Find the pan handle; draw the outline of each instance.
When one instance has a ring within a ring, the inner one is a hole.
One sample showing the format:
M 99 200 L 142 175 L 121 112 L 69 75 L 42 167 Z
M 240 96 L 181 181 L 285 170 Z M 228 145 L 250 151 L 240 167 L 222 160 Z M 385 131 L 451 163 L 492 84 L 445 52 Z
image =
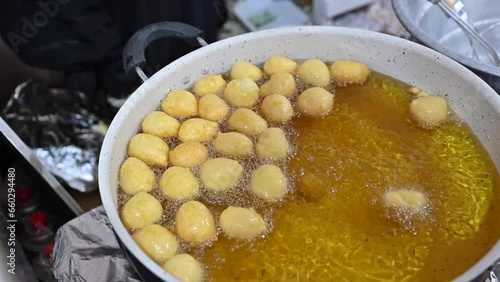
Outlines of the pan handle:
M 178 22 L 162 22 L 149 25 L 139 30 L 128 40 L 123 51 L 123 64 L 126 74 L 129 75 L 131 71 L 135 71 L 144 83 L 148 78 L 142 70 L 146 63 L 145 52 L 149 44 L 156 40 L 164 38 L 177 38 L 182 39 L 194 46 L 204 46 L 208 45 L 202 37 L 204 32 L 190 25 Z

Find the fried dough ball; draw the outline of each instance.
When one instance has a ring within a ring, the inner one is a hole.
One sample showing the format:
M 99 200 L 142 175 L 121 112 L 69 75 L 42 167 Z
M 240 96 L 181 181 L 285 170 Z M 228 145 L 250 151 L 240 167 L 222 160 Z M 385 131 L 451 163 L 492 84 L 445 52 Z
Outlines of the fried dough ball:
M 224 92 L 224 97 L 232 106 L 242 108 L 249 108 L 253 106 L 258 102 L 259 94 L 259 88 L 255 82 L 251 78 L 243 77 L 245 78 L 235 79 L 229 82 Z
M 198 109 L 197 100 L 194 94 L 187 91 L 181 90 L 177 90 L 169 93 L 161 104 L 161 110 L 173 117 L 177 118 L 182 117 L 192 117 L 198 115 Z
M 206 146 L 198 142 L 193 141 L 189 141 L 179 145 L 169 152 L 169 157 L 170 163 L 176 166 L 186 167 L 188 168 L 200 165 L 203 162 L 207 159 L 208 154 L 208 150 Z
M 217 135 L 219 131 L 219 127 L 217 122 L 215 122 L 199 118 L 192 118 L 187 120 L 182 123 L 179 130 L 178 137 L 182 142 L 194 141 L 199 142 L 204 142 L 213 140 Z
M 317 87 L 313 87 L 308 89 L 304 91 L 299 95 L 298 102 L 298 108 L 301 113 L 311 116 L 320 117 L 325 116 L 332 110 L 334 102 L 334 98 L 333 94 L 322 88 Z
M 363 83 L 366 81 L 371 72 L 369 68 L 364 64 L 358 62 L 346 60 L 341 60 L 333 63 L 330 68 L 330 74 L 334 81 L 340 84 Z
M 178 249 L 178 243 L 175 235 L 174 235 L 167 229 L 157 224 L 153 224 L 144 227 L 132 235 L 132 237 L 142 250 L 158 263 L 162 263 L 166 261 L 170 258 L 175 255 Z
M 319 87 L 323 87 L 328 85 L 330 81 L 330 72 L 326 64 L 322 61 L 318 59 L 306 60 L 299 68 L 298 71 L 298 75 L 301 80 L 306 83 L 315 86 Z
M 207 94 L 200 99 L 198 104 L 198 108 L 199 116 L 204 119 L 217 122 L 222 120 L 227 116 L 229 109 L 228 104 L 221 98 L 214 94 Z
M 197 195 L 199 190 L 199 182 L 192 172 L 187 168 L 176 166 L 174 166 L 169 168 L 164 172 L 159 181 L 160 187 L 164 195 L 174 200 L 185 200 L 190 199 Z
M 237 61 L 233 66 L 230 73 L 230 77 L 233 79 L 248 78 L 252 79 L 254 81 L 258 81 L 262 76 L 262 72 L 260 68 L 255 65 L 252 64 L 244 61 Z
M 199 262 L 194 258 L 190 255 L 186 254 L 179 254 L 174 256 L 165 262 L 163 266 L 164 269 L 171 274 L 181 282 L 202 282 L 203 271 L 201 266 Z
M 433 96 L 422 96 L 412 101 L 410 105 L 410 113 L 413 119 L 417 121 L 421 126 L 428 127 L 436 126 L 445 121 L 448 115 L 448 106 L 446 101 L 443 97 Z
M 202 243 L 208 241 L 216 235 L 216 228 L 213 216 L 207 207 L 203 204 L 197 201 L 189 201 L 180 206 L 175 217 L 175 225 L 178 235 L 184 240 L 191 243 Z
M 216 158 L 208 160 L 202 164 L 201 169 L 200 177 L 206 189 L 216 192 L 223 191 L 227 190 L 235 186 L 241 178 L 243 172 L 243 168 L 238 161 L 225 158 Z
M 264 84 L 260 87 L 259 92 L 260 96 L 264 97 L 275 94 L 284 96 L 288 98 L 292 96 L 296 89 L 296 83 L 295 79 L 292 74 L 285 72 L 278 72 L 273 74 L 269 80 Z
M 281 95 L 274 94 L 269 96 L 265 97 L 261 105 L 261 113 L 268 121 L 278 123 L 284 123 L 288 121 L 292 118 L 293 114 L 293 108 L 291 102 L 285 97 Z
M 160 138 L 156 136 L 142 133 L 139 133 L 132 138 L 128 146 L 128 155 L 131 157 L 135 157 L 145 162 L 145 163 L 157 166 L 168 166 L 168 156 L 169 148 L 167 144 Z
M 290 145 L 284 131 L 279 128 L 272 127 L 264 130 L 259 137 L 255 146 L 256 153 L 258 157 L 266 159 L 278 159 L 286 157 L 290 151 Z
M 214 147 L 217 153 L 221 154 L 225 156 L 236 157 L 245 157 L 249 156 L 254 152 L 254 148 L 252 140 L 243 134 L 236 132 L 230 132 L 228 133 L 221 133 L 213 142 Z
M 176 119 L 163 112 L 159 111 L 155 111 L 147 115 L 144 119 L 141 126 L 143 133 L 149 134 L 157 136 L 161 138 L 172 137 L 176 137 L 180 126 L 180 122 Z
M 283 72 L 292 73 L 296 70 L 297 66 L 296 62 L 284 56 L 273 56 L 265 62 L 263 68 L 266 73 L 271 75 L 276 73 L 279 72 Z
M 424 193 L 418 191 L 407 189 L 400 189 L 396 190 L 387 192 L 384 196 L 384 202 L 386 206 L 395 208 L 406 209 L 414 212 L 418 212 L 423 210 L 426 205 L 428 200 Z
M 270 165 L 266 164 L 261 166 L 254 171 L 251 178 L 251 189 L 254 194 L 263 200 L 270 202 L 275 202 L 281 200 L 285 196 L 287 187 L 287 180 L 282 171 L 278 166 Z
M 130 195 L 134 195 L 140 191 L 149 192 L 153 189 L 156 183 L 155 175 L 152 169 L 144 162 L 137 158 L 133 157 L 130 157 L 125 160 L 121 166 L 119 174 L 119 179 L 120 185 L 122 189 L 126 194 Z
M 231 129 L 239 132 L 244 134 L 248 136 L 254 136 L 259 135 L 262 131 L 268 127 L 267 122 L 260 116 L 252 110 L 242 108 L 237 110 L 233 112 L 228 121 L 228 123 Z
M 153 224 L 159 221 L 161 217 L 163 212 L 163 208 L 160 202 L 153 196 L 145 192 L 139 192 L 131 198 L 124 206 L 121 214 L 121 218 L 124 225 L 128 230 L 132 230 L 136 229 L 141 228 L 148 225 Z
M 252 239 L 260 235 L 264 234 L 267 230 L 264 220 L 253 208 L 234 207 L 230 206 L 223 211 L 220 216 L 219 220 L 222 231 L 230 237 L 239 239 L 248 240 Z
M 211 75 L 213 76 L 208 76 L 203 78 L 199 80 L 194 84 L 193 89 L 194 94 L 195 94 L 200 97 L 210 94 L 217 94 L 222 92 L 226 86 L 226 82 L 222 77 L 221 75 Z

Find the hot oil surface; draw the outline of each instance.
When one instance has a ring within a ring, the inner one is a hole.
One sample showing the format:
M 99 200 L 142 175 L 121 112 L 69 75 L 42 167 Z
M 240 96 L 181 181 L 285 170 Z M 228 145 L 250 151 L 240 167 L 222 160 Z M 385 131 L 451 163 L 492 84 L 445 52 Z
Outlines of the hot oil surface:
M 295 141 L 297 152 L 290 164 L 290 172 L 297 179 L 295 195 L 288 197 L 284 203 L 273 210 L 273 228 L 268 236 L 249 245 L 235 246 L 236 242 L 222 235 L 199 257 L 207 267 L 209 278 L 215 281 L 389 281 L 448 281 L 458 276 L 480 259 L 500 237 L 500 225 L 496 224 L 500 216 L 500 183 L 498 173 L 484 149 L 466 125 L 455 119 L 433 130 L 424 130 L 411 123 L 408 110 L 412 97 L 407 93 L 408 85 L 375 73 L 365 85 L 337 88 L 333 113 L 324 119 L 298 117 L 293 120 L 293 126 L 298 133 Z M 382 199 L 386 190 L 407 187 L 424 192 L 430 200 L 428 212 L 423 219 L 398 223 L 389 218 L 390 213 L 383 208 Z

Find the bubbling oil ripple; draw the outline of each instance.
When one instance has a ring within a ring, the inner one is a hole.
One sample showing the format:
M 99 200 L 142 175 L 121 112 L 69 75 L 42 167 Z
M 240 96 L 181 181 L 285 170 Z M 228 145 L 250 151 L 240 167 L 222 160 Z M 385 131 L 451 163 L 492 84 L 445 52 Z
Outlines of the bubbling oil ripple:
M 255 242 L 250 249 L 239 249 L 231 252 L 227 250 L 228 243 L 223 240 L 214 243 L 213 247 L 207 251 L 206 258 L 217 254 L 232 262 L 245 257 L 245 263 L 221 264 L 210 265 L 210 272 L 215 281 L 245 280 L 273 281 L 304 280 L 313 279 L 317 281 L 343 281 L 380 280 L 403 281 L 414 278 L 423 267 L 428 254 L 428 246 L 431 242 L 432 220 L 423 220 L 405 228 L 413 232 L 401 232 L 401 224 L 384 217 L 384 212 L 380 202 L 374 201 L 386 190 L 396 186 L 413 185 L 421 181 L 417 170 L 401 151 L 405 143 L 391 138 L 371 120 L 347 104 L 341 103 L 336 106 L 334 113 L 327 118 L 314 120 L 304 117 L 294 122 L 296 128 L 303 129 L 296 141 L 298 149 L 295 157 L 291 162 L 292 173 L 301 176 L 297 187 L 304 198 L 285 203 L 277 209 L 274 218 L 274 230 L 264 240 Z
M 489 173 L 492 169 L 484 156 L 485 152 L 483 148 L 477 146 L 474 136 L 467 130 L 463 130 L 464 124 L 458 125 L 448 124 L 431 132 L 429 143 L 422 139 L 422 144 L 426 145 L 429 154 L 436 164 L 436 168 L 441 172 L 440 181 L 436 182 L 436 189 L 443 189 L 448 192 L 440 197 L 442 207 L 446 212 L 443 216 L 441 230 L 447 238 L 460 239 L 466 239 L 472 237 L 478 230 L 488 210 L 493 197 L 494 186 L 493 181 L 493 175 Z
M 230 252 L 224 248 L 224 242 L 216 242 L 212 248 L 208 250 L 207 256 L 219 255 L 230 261 L 240 258 L 245 256 L 245 262 L 239 267 L 230 267 L 226 264 L 214 262 L 211 272 L 214 281 L 232 281 L 236 280 L 249 281 L 308 281 L 312 279 L 316 281 L 360 281 L 367 280 L 390 281 L 406 281 L 412 278 L 423 266 L 423 262 L 428 254 L 428 250 L 424 242 L 431 242 L 429 233 L 422 232 L 417 235 L 407 233 L 394 238 L 388 233 L 386 238 L 360 232 L 354 232 L 350 222 L 342 220 L 347 214 L 331 214 L 332 206 L 339 204 L 333 199 L 325 199 L 319 203 L 306 203 L 299 201 L 286 203 L 275 215 L 275 230 L 264 239 L 255 242 L 253 248 L 243 248 Z M 384 248 L 390 236 L 392 248 Z M 324 214 L 330 214 L 326 219 Z M 378 254 L 374 256 L 366 254 Z

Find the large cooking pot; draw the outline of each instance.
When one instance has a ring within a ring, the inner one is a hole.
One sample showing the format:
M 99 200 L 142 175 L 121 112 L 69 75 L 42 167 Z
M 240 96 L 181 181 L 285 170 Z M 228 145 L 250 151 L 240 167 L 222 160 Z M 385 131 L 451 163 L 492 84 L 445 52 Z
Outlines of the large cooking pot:
M 398 18 L 406 29 L 410 32 L 412 36 L 425 45 L 437 51 L 450 57 L 473 70 L 500 94 L 500 66 L 495 66 L 475 59 L 472 55 L 472 48 L 466 35 L 454 21 L 446 17 L 442 11 L 438 7 L 427 0 L 392 0 L 392 4 L 395 12 Z M 466 8 L 470 20 L 479 31 L 488 41 L 498 37 L 493 35 L 496 29 L 488 32 L 488 29 L 492 24 L 500 22 L 499 12 L 500 6 L 500 1 L 496 0 L 462 0 Z M 491 41 L 490 44 L 500 44 L 500 42 Z
M 201 31 L 178 23 L 164 23 L 147 27 L 136 34 L 129 42 L 124 52 L 125 67 L 128 72 L 137 71 L 145 82 L 131 96 L 116 115 L 109 128 L 102 147 L 99 164 L 99 185 L 103 204 L 111 223 L 120 242 L 125 246 L 125 250 L 140 268 L 146 269 L 161 280 L 177 281 L 143 252 L 133 240 L 121 222 L 117 207 L 118 171 L 126 155 L 129 140 L 136 134 L 144 117 L 149 113 L 157 109 L 167 93 L 171 90 L 188 88 L 195 81 L 207 75 L 228 72 L 235 61 L 244 59 L 258 65 L 275 54 L 282 54 L 295 59 L 319 58 L 327 61 L 346 59 L 361 61 L 374 70 L 419 87 L 431 93 L 442 96 L 446 95 L 451 106 L 460 118 L 467 122 L 492 157 L 497 167 L 500 167 L 500 97 L 481 79 L 463 66 L 439 53 L 412 42 L 383 34 L 359 30 L 331 27 L 302 27 L 286 28 L 256 32 L 230 38 L 201 48 L 175 61 L 158 72 L 148 79 L 140 68 L 145 64 L 144 53 L 148 43 L 162 36 L 173 36 L 183 38 L 194 44 L 203 43 Z M 479 262 L 455 280 L 458 281 L 470 281 L 489 268 L 500 255 L 500 240 Z

